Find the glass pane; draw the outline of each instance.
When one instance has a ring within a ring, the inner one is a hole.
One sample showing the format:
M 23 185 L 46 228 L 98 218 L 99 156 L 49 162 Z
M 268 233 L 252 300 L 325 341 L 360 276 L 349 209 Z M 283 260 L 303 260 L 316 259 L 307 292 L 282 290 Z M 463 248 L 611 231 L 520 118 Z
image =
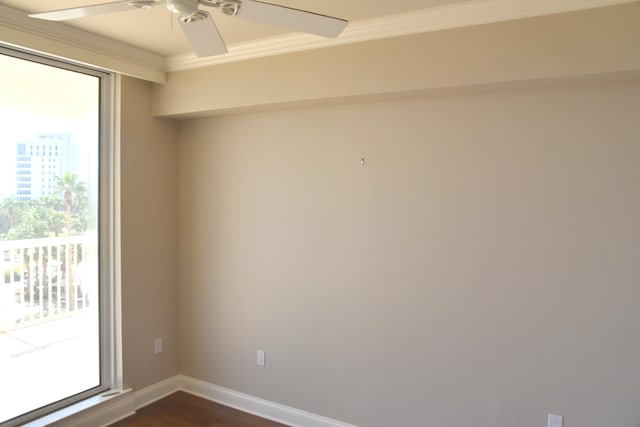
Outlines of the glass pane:
M 0 423 L 79 393 L 100 386 L 100 359 L 98 269 L 98 175 L 100 84 L 98 77 L 0 54 L 0 272 L 0 403 Z

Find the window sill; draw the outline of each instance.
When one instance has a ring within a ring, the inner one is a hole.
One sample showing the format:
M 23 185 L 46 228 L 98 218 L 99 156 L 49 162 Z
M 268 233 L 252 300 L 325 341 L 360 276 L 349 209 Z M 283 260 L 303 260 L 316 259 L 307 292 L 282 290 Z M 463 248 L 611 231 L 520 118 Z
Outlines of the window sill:
M 99 395 L 88 398 L 82 401 L 61 409 L 24 425 L 25 427 L 56 426 L 60 427 L 64 426 L 85 427 L 105 426 L 135 413 L 135 407 L 131 389 L 121 390 L 117 390 L 105 392 Z

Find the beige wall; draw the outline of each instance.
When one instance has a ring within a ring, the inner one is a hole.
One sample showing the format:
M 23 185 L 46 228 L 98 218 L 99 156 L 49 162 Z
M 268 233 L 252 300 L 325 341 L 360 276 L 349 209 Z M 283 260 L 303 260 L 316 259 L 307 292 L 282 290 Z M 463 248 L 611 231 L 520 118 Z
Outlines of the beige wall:
M 180 372 L 211 383 L 360 426 L 536 427 L 546 425 L 547 412 L 564 414 L 567 427 L 631 426 L 640 423 L 638 396 L 640 388 L 640 314 L 639 189 L 640 79 L 631 81 L 485 93 L 220 117 L 183 122 L 179 147 L 179 300 Z M 267 367 L 256 367 L 256 348 L 267 351 Z M 151 181 L 145 191 L 160 192 L 164 186 Z
M 121 172 L 122 270 L 123 367 L 125 386 L 140 389 L 178 373 L 177 309 L 176 305 L 177 289 L 177 184 L 178 124 L 171 121 L 151 118 L 151 84 L 128 77 L 122 77 Z M 154 338 L 164 338 L 164 352 L 154 356 Z
M 545 425 L 547 412 L 564 414 L 567 427 L 640 424 L 638 402 L 640 346 L 637 278 L 640 274 L 639 184 L 640 84 L 637 27 L 638 4 L 386 40 L 170 74 L 168 85 L 158 86 L 123 77 L 122 184 L 123 331 L 125 384 L 137 390 L 179 373 L 282 404 L 362 426 L 535 427 Z M 231 112 L 242 114 L 173 122 L 150 116 L 186 117 Z M 267 351 L 267 366 L 259 369 L 254 362 L 257 348 Z M 164 337 L 165 353 L 153 356 L 153 338 Z
M 123 360 L 125 386 L 138 390 L 180 373 L 286 405 L 363 426 L 537 427 L 545 425 L 548 411 L 565 415 L 567 427 L 639 426 L 640 354 L 639 268 L 640 100 L 640 73 L 640 5 L 634 4 L 376 41 L 169 74 L 166 86 L 122 77 L 121 187 Z M 45 39 L 43 50 L 73 57 L 75 48 Z M 151 117 L 189 117 L 232 112 L 247 114 L 178 122 Z M 267 367 L 255 367 L 256 348 L 267 351 Z M 153 355 L 153 339 L 164 338 L 164 353 Z M 251 110 L 287 109 L 297 105 L 313 108 L 249 114 Z
M 508 85 L 559 80 L 578 77 L 588 78 L 594 75 L 639 72 L 640 65 L 640 2 L 632 4 L 440 31 L 347 45 L 171 73 L 167 85 L 157 85 L 154 91 L 153 111 L 156 116 L 180 117 L 252 110 L 353 102 L 357 100 L 385 99 Z

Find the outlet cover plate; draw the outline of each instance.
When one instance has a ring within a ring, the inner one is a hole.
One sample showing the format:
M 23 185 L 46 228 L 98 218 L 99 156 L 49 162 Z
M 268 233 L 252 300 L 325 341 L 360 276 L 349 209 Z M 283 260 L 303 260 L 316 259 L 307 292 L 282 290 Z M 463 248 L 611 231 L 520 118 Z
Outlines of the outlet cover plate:
M 161 338 L 156 338 L 154 341 L 154 354 L 158 354 L 163 352 L 163 339 Z
M 563 417 L 559 415 L 549 414 L 548 415 L 548 427 L 562 427 L 563 425 Z

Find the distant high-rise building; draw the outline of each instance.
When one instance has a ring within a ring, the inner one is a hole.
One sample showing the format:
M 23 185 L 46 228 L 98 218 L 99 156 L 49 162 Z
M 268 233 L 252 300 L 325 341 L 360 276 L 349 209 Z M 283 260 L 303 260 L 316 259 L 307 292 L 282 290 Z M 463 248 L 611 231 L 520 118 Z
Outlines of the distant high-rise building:
M 77 173 L 78 163 L 78 150 L 71 140 L 71 136 L 67 134 L 42 134 L 36 140 L 17 143 L 16 160 L 16 197 L 22 200 L 35 199 L 52 194 L 56 189 L 56 176 L 63 176 L 66 172 Z

